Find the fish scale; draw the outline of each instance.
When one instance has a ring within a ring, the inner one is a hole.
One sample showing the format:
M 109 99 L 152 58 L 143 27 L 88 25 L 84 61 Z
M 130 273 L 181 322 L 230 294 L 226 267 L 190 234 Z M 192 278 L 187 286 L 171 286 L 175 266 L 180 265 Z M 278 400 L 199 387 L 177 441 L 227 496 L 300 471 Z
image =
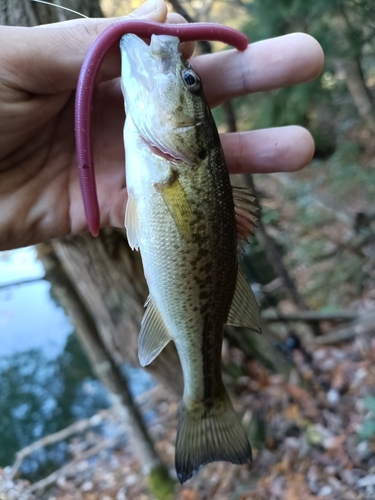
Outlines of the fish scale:
M 204 183 L 201 178 L 199 186 L 191 182 L 191 177 L 180 175 L 181 186 L 189 183 L 185 190 L 189 199 L 200 201 L 191 205 L 193 216 L 192 224 L 201 229 L 193 234 L 192 241 L 188 243 L 182 238 L 162 198 L 150 190 L 149 195 L 139 205 L 139 216 L 144 213 L 148 220 L 147 230 L 142 237 L 141 247 L 147 280 L 151 289 L 158 290 L 158 294 L 154 299 L 169 331 L 175 332 L 175 341 L 179 352 L 188 353 L 187 362 L 190 366 L 194 366 L 193 377 L 185 377 L 185 399 L 193 394 L 195 399 L 203 399 L 202 389 L 205 385 L 203 373 L 216 372 L 210 365 L 220 366 L 221 344 L 216 340 L 220 339 L 233 294 L 235 282 L 229 287 L 226 278 L 230 266 L 229 274 L 234 277 L 237 260 L 235 238 L 228 238 L 228 233 L 222 223 L 214 225 L 210 220 L 217 221 L 229 211 L 224 209 L 222 214 L 216 212 L 207 217 L 207 211 L 215 206 L 210 197 L 205 200 L 198 196 L 196 191 L 212 191 L 212 185 L 215 181 L 215 176 L 207 175 Z M 204 332 L 204 313 L 215 317 L 211 330 L 206 331 L 206 345 L 218 346 L 213 361 L 209 355 L 212 348 L 206 349 L 205 360 L 202 354 L 203 339 L 199 338 Z M 229 207 L 233 206 L 231 189 L 227 198 Z M 233 231 L 235 224 L 234 217 L 229 221 Z M 221 378 L 210 382 L 214 391 L 214 382 L 221 383 Z M 203 247 L 207 252 L 205 258 L 200 255 Z M 218 194 L 221 199 L 222 194 L 219 190 Z M 162 229 L 159 221 L 163 221 Z M 206 299 L 201 296 L 204 292 Z
M 259 314 L 255 299 L 238 265 L 237 225 L 233 193 L 217 129 L 202 91 L 200 79 L 178 51 L 179 39 L 167 36 L 152 37 L 150 47 L 135 35 L 127 35 L 121 40 L 122 62 L 122 82 L 125 99 L 126 119 L 124 130 L 128 200 L 125 222 L 129 242 L 132 247 L 140 250 L 149 292 L 139 338 L 139 360 L 144 366 L 152 362 L 170 340 L 174 341 L 180 358 L 184 380 L 184 391 L 176 442 L 176 470 L 181 483 L 190 478 L 203 464 L 217 460 L 228 460 L 239 464 L 251 462 L 251 448 L 245 433 L 234 411 L 221 377 L 221 352 L 224 323 L 247 326 L 259 332 Z M 249 198 L 241 192 L 241 234 L 247 234 L 251 225 L 253 206 L 247 206 Z

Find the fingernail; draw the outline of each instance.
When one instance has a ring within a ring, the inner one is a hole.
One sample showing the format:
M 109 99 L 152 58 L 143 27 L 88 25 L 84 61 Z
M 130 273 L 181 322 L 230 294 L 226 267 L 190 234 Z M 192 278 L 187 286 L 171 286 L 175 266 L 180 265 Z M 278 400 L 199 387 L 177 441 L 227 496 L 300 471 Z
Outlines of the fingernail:
M 147 1 L 131 13 L 129 17 L 138 17 L 146 15 L 157 10 L 157 6 L 158 2 L 157 0 L 147 0 Z

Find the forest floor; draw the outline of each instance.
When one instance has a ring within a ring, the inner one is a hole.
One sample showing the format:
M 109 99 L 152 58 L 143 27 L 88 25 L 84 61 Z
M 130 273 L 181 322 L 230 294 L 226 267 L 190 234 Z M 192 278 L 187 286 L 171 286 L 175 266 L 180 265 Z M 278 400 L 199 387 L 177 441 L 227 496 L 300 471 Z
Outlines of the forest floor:
M 253 466 L 236 466 L 223 462 L 206 465 L 193 479 L 181 486 L 176 482 L 174 494 L 168 497 L 178 500 L 234 499 L 243 500 L 306 500 L 318 498 L 330 500 L 358 500 L 375 498 L 375 441 L 373 431 L 375 423 L 375 401 L 372 397 L 375 385 L 375 338 L 367 334 L 357 334 L 353 340 L 342 344 L 314 346 L 293 350 L 293 367 L 288 376 L 271 373 L 258 362 L 244 357 L 243 352 L 224 343 L 224 370 L 233 371 L 235 366 L 242 374 L 231 387 L 236 409 L 242 417 L 243 425 L 248 429 L 254 452 Z M 112 428 L 118 426 L 115 442 L 107 443 L 91 429 L 78 438 L 73 438 L 70 445 L 75 451 L 76 458 L 70 467 L 64 468 L 46 490 L 32 493 L 28 481 L 6 479 L 9 468 L 0 472 L 0 500 L 146 500 L 154 498 L 141 471 L 141 465 L 124 438 L 124 431 L 114 415 L 108 413 Z M 149 416 L 150 408 L 155 413 L 150 421 L 150 432 L 156 443 L 156 448 L 173 475 L 174 443 L 176 435 L 179 401 L 158 385 L 141 402 L 145 414 Z M 83 450 L 99 444 L 97 455 L 80 459 Z

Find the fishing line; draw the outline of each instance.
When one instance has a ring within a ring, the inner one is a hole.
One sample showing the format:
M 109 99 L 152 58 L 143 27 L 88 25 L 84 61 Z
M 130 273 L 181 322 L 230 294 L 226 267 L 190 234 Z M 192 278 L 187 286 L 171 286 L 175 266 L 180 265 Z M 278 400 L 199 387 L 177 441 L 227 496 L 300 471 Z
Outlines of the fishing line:
M 66 7 L 43 0 L 29 0 L 32 2 L 39 3 L 55 7 L 69 12 L 75 14 L 84 18 L 89 19 L 89 17 L 74 10 L 67 7 Z

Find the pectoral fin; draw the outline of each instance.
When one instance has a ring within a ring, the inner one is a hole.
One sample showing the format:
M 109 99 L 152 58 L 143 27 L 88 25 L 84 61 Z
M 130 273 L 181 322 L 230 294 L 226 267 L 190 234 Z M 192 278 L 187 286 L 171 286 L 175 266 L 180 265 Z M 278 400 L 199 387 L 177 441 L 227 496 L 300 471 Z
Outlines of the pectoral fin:
M 138 355 L 141 366 L 146 366 L 152 362 L 170 341 L 171 337 L 168 332 L 157 308 L 149 296 L 145 304 L 147 308 L 142 320 L 138 343 Z
M 256 299 L 252 290 L 247 282 L 245 274 L 239 266 L 238 270 L 236 288 L 232 303 L 226 323 L 229 325 L 234 326 L 245 327 L 250 329 L 259 333 L 261 332 L 261 327 L 259 309 Z
M 172 173 L 170 180 L 166 183 L 156 185 L 157 190 L 161 193 L 163 199 L 182 237 L 187 241 L 191 241 L 192 237 L 192 211 L 186 194 L 178 178 L 177 173 Z
M 125 225 L 127 232 L 127 237 L 129 245 L 132 249 L 139 250 L 139 239 L 140 223 L 138 215 L 136 201 L 134 197 L 130 191 L 128 191 L 128 199 L 125 216 Z

